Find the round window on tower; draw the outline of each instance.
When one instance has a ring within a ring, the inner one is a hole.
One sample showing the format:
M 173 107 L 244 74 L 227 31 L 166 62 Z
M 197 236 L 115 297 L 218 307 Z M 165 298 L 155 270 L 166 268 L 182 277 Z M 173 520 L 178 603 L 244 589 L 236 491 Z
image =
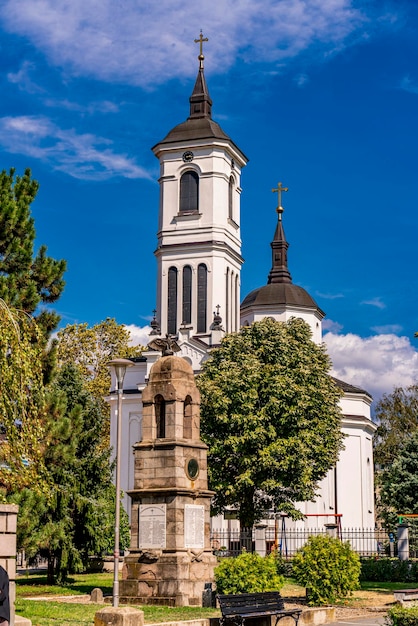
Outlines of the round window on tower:
M 186 473 L 190 480 L 195 480 L 199 474 L 199 464 L 197 460 L 198 459 L 192 458 L 186 462 Z

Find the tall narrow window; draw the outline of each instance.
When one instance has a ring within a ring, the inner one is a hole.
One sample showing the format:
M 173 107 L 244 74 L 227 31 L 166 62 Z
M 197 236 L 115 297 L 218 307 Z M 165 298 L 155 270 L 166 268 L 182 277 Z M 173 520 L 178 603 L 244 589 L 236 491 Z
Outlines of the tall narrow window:
M 235 326 L 234 330 L 237 331 L 239 327 L 239 313 L 240 309 L 239 296 L 239 289 L 238 274 L 236 274 L 235 279 L 235 299 L 236 307 L 235 305 L 236 313 L 235 322 Z
M 166 434 L 166 420 L 165 401 L 162 395 L 157 395 L 154 400 L 155 406 L 156 430 L 156 438 L 165 438 Z
M 183 438 L 188 439 L 192 439 L 192 401 L 191 396 L 187 395 L 184 401 L 183 424 Z
M 228 199 L 228 215 L 229 219 L 233 220 L 233 208 L 234 188 L 234 178 L 231 176 L 229 180 Z
M 205 333 L 207 329 L 207 268 L 205 264 L 199 264 L 198 269 L 198 292 L 197 315 L 197 333 Z
M 192 270 L 190 266 L 185 266 L 183 269 L 183 288 L 182 292 L 183 296 L 182 305 L 182 323 L 187 324 L 191 324 L 191 309 L 192 287 Z
M 225 312 L 225 316 L 226 332 L 229 332 L 230 328 L 229 327 L 230 303 L 229 305 L 229 268 L 227 268 L 226 273 L 226 290 L 225 297 L 226 303 Z
M 198 211 L 199 207 L 199 178 L 196 172 L 192 171 L 187 171 L 182 176 L 180 180 L 180 212 L 187 212 Z
M 168 271 L 168 307 L 167 330 L 168 334 L 175 335 L 177 332 L 177 269 L 174 267 L 170 267 Z

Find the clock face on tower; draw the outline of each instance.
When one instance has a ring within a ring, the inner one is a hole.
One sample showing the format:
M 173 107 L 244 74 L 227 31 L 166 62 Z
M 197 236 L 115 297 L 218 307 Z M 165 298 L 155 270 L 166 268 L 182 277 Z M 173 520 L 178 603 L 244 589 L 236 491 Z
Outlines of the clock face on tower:
M 191 151 L 185 151 L 182 156 L 183 161 L 186 162 L 190 162 L 193 160 L 194 156 L 193 152 Z

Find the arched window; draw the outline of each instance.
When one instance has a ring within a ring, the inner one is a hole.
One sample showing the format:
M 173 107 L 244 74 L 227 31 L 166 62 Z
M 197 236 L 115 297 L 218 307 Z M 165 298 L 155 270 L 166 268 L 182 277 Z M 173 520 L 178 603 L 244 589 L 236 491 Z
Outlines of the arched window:
M 234 189 L 234 178 L 231 176 L 229 180 L 228 199 L 228 218 L 232 220 L 233 218 L 233 209 Z
M 186 171 L 182 176 L 180 180 L 180 212 L 191 212 L 198 211 L 199 207 L 199 178 L 196 172 L 192 171 Z
M 229 299 L 229 279 L 230 273 L 229 268 L 227 268 L 226 273 L 226 288 L 225 299 L 226 303 L 225 312 L 225 316 L 226 332 L 229 332 L 230 329 L 229 326 L 230 304 Z
M 191 324 L 191 314 L 192 292 L 192 270 L 190 266 L 185 266 L 183 269 L 183 288 L 182 292 L 183 296 L 182 303 L 182 323 L 187 324 Z
M 177 269 L 174 267 L 170 267 L 168 271 L 168 305 L 167 309 L 168 313 L 167 322 L 167 330 L 168 334 L 176 335 L 177 331 Z
M 165 401 L 162 395 L 157 395 L 154 400 L 155 407 L 156 429 L 156 438 L 165 438 L 166 434 L 165 435 L 166 427 L 166 420 Z
M 197 333 L 205 333 L 207 329 L 207 268 L 205 264 L 199 264 L 198 269 L 198 291 L 197 314 Z
M 187 395 L 184 402 L 183 421 L 183 438 L 188 439 L 192 439 L 192 401 L 191 396 Z

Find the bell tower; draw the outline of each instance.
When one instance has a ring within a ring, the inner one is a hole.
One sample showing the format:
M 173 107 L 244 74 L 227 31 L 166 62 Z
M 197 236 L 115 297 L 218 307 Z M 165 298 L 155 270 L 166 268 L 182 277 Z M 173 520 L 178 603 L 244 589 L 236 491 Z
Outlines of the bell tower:
M 157 288 L 157 314 L 161 335 L 177 335 L 179 328 L 188 328 L 192 336 L 197 336 L 208 345 L 212 345 L 213 314 L 217 306 L 226 332 L 238 331 L 239 325 L 241 253 L 240 218 L 241 171 L 248 159 L 212 118 L 212 104 L 204 73 L 203 43 L 208 40 L 201 35 L 195 41 L 200 47 L 198 74 L 191 97 L 189 118 L 170 131 L 165 138 L 152 148 L 160 163 L 160 199 L 157 256 L 158 273 Z

